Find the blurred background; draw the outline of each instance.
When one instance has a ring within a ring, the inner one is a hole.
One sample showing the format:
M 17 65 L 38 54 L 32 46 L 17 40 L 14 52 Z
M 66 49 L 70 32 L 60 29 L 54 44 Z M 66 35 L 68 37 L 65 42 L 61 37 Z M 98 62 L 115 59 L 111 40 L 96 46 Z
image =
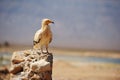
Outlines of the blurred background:
M 37 29 L 38 30 L 41 26 L 41 20 L 45 18 L 49 18 L 55 22 L 55 25 L 51 25 L 54 36 L 54 37 L 53 41 L 51 45 L 55 47 L 61 47 L 72 48 L 85 49 L 114 50 L 120 50 L 120 1 L 118 0 L 75 0 L 77 1 L 71 0 L 54 0 L 50 1 L 38 0 L 13 0 L 15 1 L 7 0 L 1 0 L 0 3 L 0 42 L 1 44 L 7 41 L 11 44 L 30 45 L 32 45 L 33 39 L 33 37 Z
M 120 74 L 120 1 L 118 0 L 47 0 L 49 1 L 43 0 L 0 0 L 0 54 L 0 63 L 2 66 L 8 64 L 9 64 L 10 57 L 12 52 L 18 50 L 31 49 L 33 44 L 33 38 L 36 31 L 41 28 L 41 23 L 42 19 L 47 18 L 52 19 L 55 23 L 56 24 L 51 24 L 51 28 L 53 33 L 53 40 L 51 44 L 50 45 L 50 52 L 54 53 L 55 61 L 55 67 L 53 72 L 53 76 L 55 80 L 91 80 L 89 79 L 96 80 L 120 80 L 120 76 L 117 74 Z M 66 74 L 62 74 L 61 67 L 66 67 L 65 70 L 66 70 Z M 77 73 L 78 69 L 80 73 L 82 68 L 84 73 L 85 74 Z M 71 75 L 73 75 L 77 77 L 75 78 L 71 77 Z M 75 74 L 70 74 L 69 71 L 71 71 Z M 72 68 L 73 66 L 76 68 L 77 65 L 77 69 Z M 6 61 L 3 61 L 5 57 Z M 73 62 L 75 64 L 70 64 Z M 56 64 L 58 65 L 60 66 L 56 66 Z M 93 69 L 97 68 L 97 70 Z M 102 74 L 104 71 L 104 75 Z

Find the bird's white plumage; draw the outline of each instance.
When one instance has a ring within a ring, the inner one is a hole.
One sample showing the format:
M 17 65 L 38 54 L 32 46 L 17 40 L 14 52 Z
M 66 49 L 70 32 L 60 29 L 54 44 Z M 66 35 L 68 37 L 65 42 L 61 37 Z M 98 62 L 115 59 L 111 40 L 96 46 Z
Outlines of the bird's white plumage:
M 35 34 L 34 38 L 35 39 L 33 40 L 38 42 L 39 40 L 40 39 L 41 39 L 42 30 L 40 28 Z
M 48 19 L 44 19 L 42 22 L 42 26 L 41 29 L 36 32 L 34 38 L 34 44 L 33 48 L 36 49 L 41 49 L 42 52 L 42 47 L 45 46 L 48 53 L 48 44 L 51 42 L 52 38 L 52 33 L 50 29 L 49 23 L 54 23 L 52 21 Z

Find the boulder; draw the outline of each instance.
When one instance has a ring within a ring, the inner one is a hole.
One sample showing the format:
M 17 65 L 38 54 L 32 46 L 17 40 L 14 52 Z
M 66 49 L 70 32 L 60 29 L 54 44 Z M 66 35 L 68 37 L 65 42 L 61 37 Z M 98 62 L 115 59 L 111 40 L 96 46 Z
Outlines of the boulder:
M 41 51 L 39 50 L 32 49 L 30 50 L 18 51 L 13 53 L 11 61 L 10 74 L 11 72 L 10 79 L 11 80 L 52 80 L 52 69 L 53 57 L 52 53 L 41 53 Z
M 0 69 L 0 80 L 9 80 L 10 77 L 8 68 L 6 67 L 8 66 L 1 66 Z

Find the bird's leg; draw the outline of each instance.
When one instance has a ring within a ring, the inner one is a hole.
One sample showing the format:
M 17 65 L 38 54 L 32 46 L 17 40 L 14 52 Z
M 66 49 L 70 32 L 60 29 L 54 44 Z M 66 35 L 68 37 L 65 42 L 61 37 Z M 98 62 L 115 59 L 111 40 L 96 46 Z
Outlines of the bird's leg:
M 43 53 L 43 48 L 41 46 L 41 53 Z
M 46 45 L 46 49 L 47 53 L 49 53 L 48 49 L 48 45 Z

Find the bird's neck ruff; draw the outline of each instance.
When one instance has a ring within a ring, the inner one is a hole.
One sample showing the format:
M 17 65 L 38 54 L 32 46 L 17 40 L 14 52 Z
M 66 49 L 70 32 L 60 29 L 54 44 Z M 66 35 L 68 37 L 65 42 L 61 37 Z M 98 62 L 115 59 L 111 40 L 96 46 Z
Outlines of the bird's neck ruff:
M 50 30 L 50 26 L 48 25 L 42 25 L 41 29 L 43 30 L 41 31 L 45 31 Z

